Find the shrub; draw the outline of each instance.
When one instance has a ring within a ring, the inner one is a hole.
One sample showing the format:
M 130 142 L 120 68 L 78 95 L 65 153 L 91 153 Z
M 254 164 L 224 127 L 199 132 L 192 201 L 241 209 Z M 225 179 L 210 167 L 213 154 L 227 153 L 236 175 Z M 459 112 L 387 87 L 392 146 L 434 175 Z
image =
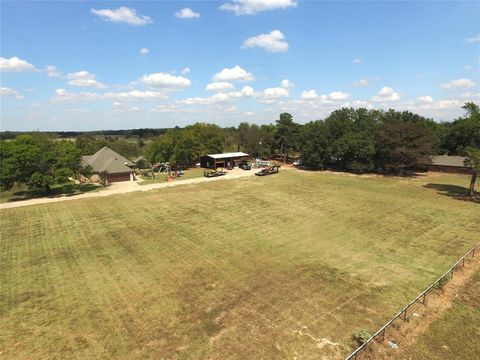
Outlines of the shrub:
M 371 334 L 368 330 L 363 329 L 357 332 L 352 335 L 353 340 L 355 340 L 359 346 L 363 345 L 372 335 Z

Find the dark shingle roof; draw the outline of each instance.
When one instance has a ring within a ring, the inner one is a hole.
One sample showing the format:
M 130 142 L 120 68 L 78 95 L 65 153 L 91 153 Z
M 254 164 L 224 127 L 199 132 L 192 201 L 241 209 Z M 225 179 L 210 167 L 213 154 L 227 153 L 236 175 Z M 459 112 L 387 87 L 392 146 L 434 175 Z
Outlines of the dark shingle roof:
M 132 171 L 129 167 L 134 165 L 132 162 L 105 146 L 93 155 L 89 156 L 82 156 L 82 163 L 85 165 L 90 165 L 93 169 L 94 172 L 100 172 L 105 171 L 110 174 L 117 173 L 123 173 Z
M 467 157 L 458 156 L 454 156 L 440 155 L 438 156 L 431 156 L 431 165 L 443 166 L 460 167 L 465 167 L 464 162 L 466 158 Z

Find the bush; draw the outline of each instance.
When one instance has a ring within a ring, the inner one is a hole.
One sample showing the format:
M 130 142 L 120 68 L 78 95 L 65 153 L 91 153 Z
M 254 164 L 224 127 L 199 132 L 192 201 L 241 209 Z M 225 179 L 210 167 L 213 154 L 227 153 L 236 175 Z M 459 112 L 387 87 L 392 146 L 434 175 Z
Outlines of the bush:
M 368 330 L 363 329 L 357 332 L 352 335 L 353 340 L 355 340 L 359 346 L 360 346 L 367 342 L 368 338 L 369 340 L 372 335 Z

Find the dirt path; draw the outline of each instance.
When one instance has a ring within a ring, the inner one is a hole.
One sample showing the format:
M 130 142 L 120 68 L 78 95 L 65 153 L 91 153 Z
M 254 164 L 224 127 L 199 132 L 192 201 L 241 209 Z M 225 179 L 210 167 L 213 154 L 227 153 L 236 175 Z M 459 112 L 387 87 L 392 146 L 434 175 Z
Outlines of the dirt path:
M 71 196 L 65 196 L 38 198 L 4 203 L 0 205 L 0 210 L 40 204 L 89 198 L 109 196 L 117 194 L 121 194 L 140 191 L 147 191 L 183 185 L 203 183 L 207 182 L 242 178 L 254 176 L 258 169 L 247 170 L 233 169 L 223 176 L 211 178 L 205 178 L 205 177 L 182 180 L 177 180 L 170 182 L 155 183 L 146 185 L 140 185 L 136 182 L 124 182 L 114 183 L 104 190 L 96 192 L 85 193 Z
M 452 306 L 454 300 L 466 285 L 471 278 L 480 268 L 480 253 L 466 262 L 464 267 L 459 267 L 454 273 L 453 279 L 445 285 L 443 289 L 427 295 L 426 305 L 419 304 L 410 312 L 407 321 L 397 320 L 395 324 L 388 329 L 385 335 L 385 341 L 382 343 L 376 343 L 368 350 L 358 359 L 400 359 L 403 353 L 416 343 L 417 339 L 439 318 Z M 391 349 L 390 344 L 391 340 L 398 344 L 398 349 Z

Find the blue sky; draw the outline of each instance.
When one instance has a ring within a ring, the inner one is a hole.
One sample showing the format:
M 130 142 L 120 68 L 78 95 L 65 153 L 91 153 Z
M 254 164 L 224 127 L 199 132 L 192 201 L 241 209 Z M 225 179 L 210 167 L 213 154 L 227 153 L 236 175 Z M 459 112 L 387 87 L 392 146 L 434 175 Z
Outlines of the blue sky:
M 467 100 L 480 102 L 480 2 L 412 2 L 257 0 L 220 1 L 133 2 L 72 1 L 44 2 L 1 1 L 1 130 L 80 130 L 183 126 L 197 121 L 212 122 L 225 127 L 243 122 L 272 123 L 280 112 L 288 111 L 301 123 L 322 118 L 341 106 L 408 109 L 441 121 L 450 120 L 462 114 L 461 105 Z

